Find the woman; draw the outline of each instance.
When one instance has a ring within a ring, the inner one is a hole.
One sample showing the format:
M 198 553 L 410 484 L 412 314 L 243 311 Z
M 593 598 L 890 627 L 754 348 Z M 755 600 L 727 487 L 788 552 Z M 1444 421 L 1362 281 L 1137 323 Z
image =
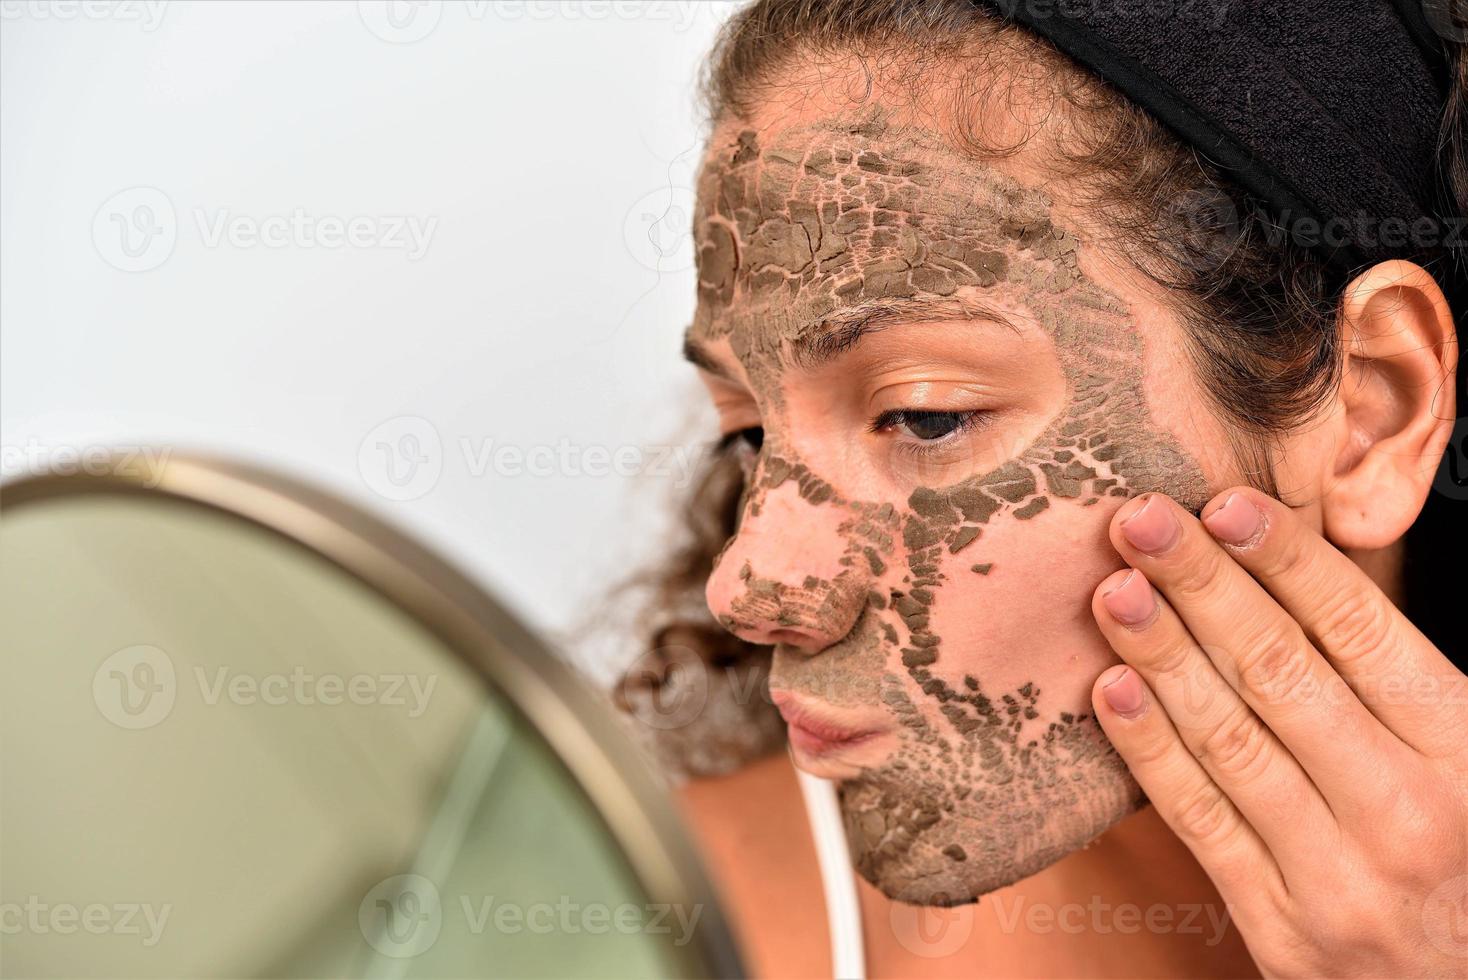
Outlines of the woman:
M 689 513 L 695 539 L 664 576 L 653 648 L 618 691 L 668 764 L 692 776 L 682 794 L 760 975 L 829 974 L 826 913 L 843 899 L 822 881 L 794 767 L 834 783 L 859 889 L 863 955 L 871 975 L 1463 975 L 1468 962 L 1468 684 L 1443 650 L 1456 641 L 1428 555 L 1451 548 L 1463 505 L 1432 485 L 1456 418 L 1456 326 L 1465 269 L 1454 236 L 1468 201 L 1468 67 L 1442 10 L 1381 2 L 1214 5 L 975 4 L 964 0 L 763 0 L 738 12 L 722 34 L 708 73 L 713 125 L 698 185 L 699 304 L 684 347 L 718 407 L 724 443 Z M 699 591 L 715 621 L 687 615 Z

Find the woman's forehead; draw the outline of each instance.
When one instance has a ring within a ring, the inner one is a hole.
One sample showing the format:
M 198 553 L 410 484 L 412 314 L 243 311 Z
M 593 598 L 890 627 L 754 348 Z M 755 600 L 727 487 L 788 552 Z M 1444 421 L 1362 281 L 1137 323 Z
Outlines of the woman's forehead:
M 1106 306 L 1107 300 L 1082 279 L 1076 235 L 1055 222 L 1049 197 L 981 164 L 967 165 L 932 132 L 891 125 L 881 112 L 870 112 L 762 134 L 742 129 L 715 145 L 700 176 L 695 232 L 700 300 L 690 336 L 697 343 L 731 335 L 741 352 L 779 357 L 787 350 L 821 346 L 825 337 L 841 335 L 843 326 L 927 315 L 918 311 L 947 306 L 1003 306 L 1077 303 Z

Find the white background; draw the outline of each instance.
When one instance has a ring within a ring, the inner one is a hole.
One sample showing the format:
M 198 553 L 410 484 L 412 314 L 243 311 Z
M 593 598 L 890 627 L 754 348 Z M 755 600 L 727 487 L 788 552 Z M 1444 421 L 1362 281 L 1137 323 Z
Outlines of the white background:
M 386 514 L 484 582 L 539 629 L 554 635 L 576 624 L 622 570 L 656 552 L 668 522 L 666 502 L 686 480 L 661 447 L 675 447 L 687 464 L 714 427 L 677 345 L 694 303 L 687 210 L 704 125 L 694 92 L 699 62 L 730 5 L 698 2 L 279 2 L 0 2 L 0 20 L 0 440 L 7 477 L 73 459 L 70 454 L 108 445 L 223 450 L 308 478 Z

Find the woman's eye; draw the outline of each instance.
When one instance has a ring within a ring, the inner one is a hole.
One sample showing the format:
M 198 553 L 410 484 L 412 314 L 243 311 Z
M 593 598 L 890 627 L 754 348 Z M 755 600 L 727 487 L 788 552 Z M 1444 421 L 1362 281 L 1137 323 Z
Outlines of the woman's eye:
M 946 412 L 903 410 L 883 412 L 872 424 L 872 432 L 896 431 L 922 441 L 932 441 L 944 438 L 973 424 L 981 413 L 976 411 L 956 412 Z
M 727 449 L 731 448 L 750 451 L 758 453 L 762 446 L 763 438 L 763 427 L 756 426 L 737 430 L 726 434 L 721 438 L 720 449 Z

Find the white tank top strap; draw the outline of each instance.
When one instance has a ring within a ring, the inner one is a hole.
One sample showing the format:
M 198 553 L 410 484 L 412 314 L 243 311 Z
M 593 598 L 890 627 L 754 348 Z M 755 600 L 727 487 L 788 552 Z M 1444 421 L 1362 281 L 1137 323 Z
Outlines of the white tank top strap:
M 866 980 L 861 909 L 843 821 L 834 783 L 795 768 L 817 854 L 828 917 L 834 980 Z

